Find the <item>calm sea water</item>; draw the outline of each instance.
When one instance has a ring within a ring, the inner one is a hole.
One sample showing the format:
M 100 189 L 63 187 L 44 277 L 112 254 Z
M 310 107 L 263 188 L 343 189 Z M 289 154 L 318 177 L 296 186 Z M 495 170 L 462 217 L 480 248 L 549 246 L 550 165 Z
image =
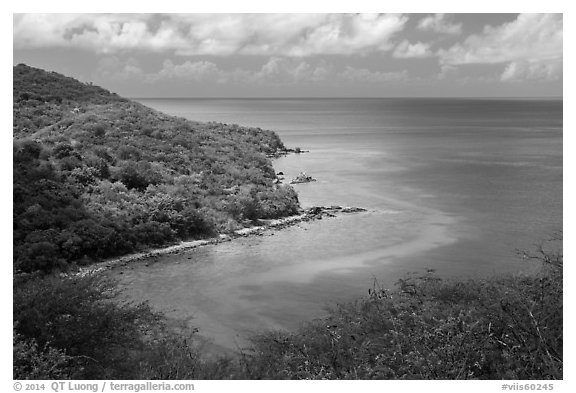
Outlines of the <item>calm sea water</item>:
M 495 275 L 528 268 L 516 255 L 516 249 L 527 249 L 562 228 L 562 100 L 382 99 L 269 99 L 261 100 L 141 99 L 143 104 L 173 115 L 201 121 L 217 121 L 275 130 L 288 147 L 300 147 L 311 152 L 275 160 L 276 171 L 283 171 L 288 179 L 304 170 L 319 181 L 295 186 L 303 206 L 339 204 L 366 207 L 370 212 L 302 224 L 280 231 L 160 258 L 157 263 L 132 265 L 120 276 L 129 296 L 146 300 L 175 319 L 186 320 L 217 345 L 228 349 L 244 345 L 249 336 L 263 329 L 294 329 L 303 321 L 323 316 L 326 306 L 363 296 L 376 279 L 381 286 L 390 286 L 408 272 L 421 272 L 430 267 L 443 276 L 469 277 Z

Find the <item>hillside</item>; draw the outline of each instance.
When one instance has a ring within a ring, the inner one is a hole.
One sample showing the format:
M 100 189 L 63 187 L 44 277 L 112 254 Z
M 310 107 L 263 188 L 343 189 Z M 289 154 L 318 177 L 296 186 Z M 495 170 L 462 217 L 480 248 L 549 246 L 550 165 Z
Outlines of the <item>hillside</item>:
M 86 264 L 98 259 L 130 252 L 143 247 L 166 244 L 182 239 L 199 238 L 237 229 L 261 218 L 275 218 L 296 213 L 298 209 L 297 194 L 288 186 L 273 185 L 275 174 L 270 161 L 266 156 L 285 149 L 279 137 L 271 131 L 216 123 L 200 123 L 166 115 L 103 89 L 61 75 L 20 64 L 14 67 L 13 95 L 14 99 L 13 157 L 14 165 L 14 263 L 16 271 L 65 269 L 72 264 Z

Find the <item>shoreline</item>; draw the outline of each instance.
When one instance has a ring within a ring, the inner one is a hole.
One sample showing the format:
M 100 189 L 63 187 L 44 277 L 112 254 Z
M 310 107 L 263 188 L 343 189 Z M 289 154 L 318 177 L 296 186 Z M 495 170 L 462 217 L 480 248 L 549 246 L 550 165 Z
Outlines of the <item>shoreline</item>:
M 236 320 L 235 308 L 219 308 L 222 303 L 231 301 L 217 291 L 211 292 L 210 287 L 206 293 L 202 287 L 193 291 L 194 295 L 185 295 L 181 299 L 182 288 L 180 279 L 172 275 L 176 271 L 181 272 L 192 271 L 195 261 L 186 261 L 181 265 L 175 261 L 188 255 L 175 255 L 113 268 L 108 272 L 121 281 L 123 288 L 131 287 L 128 299 L 146 299 L 158 310 L 165 313 L 166 317 L 176 323 L 187 322 L 187 326 L 198 330 L 197 337 L 204 347 L 207 356 L 217 356 L 223 354 L 232 354 L 239 349 L 250 345 L 249 338 L 260 331 L 259 325 L 254 326 L 242 319 Z M 378 260 L 378 265 L 387 265 L 395 259 L 408 257 L 413 254 L 419 254 L 440 246 L 453 243 L 456 239 L 450 232 L 448 227 L 454 223 L 452 219 L 441 214 L 427 215 L 421 229 L 413 235 L 383 244 L 380 248 L 367 250 L 343 256 L 320 258 L 314 257 L 314 263 L 301 264 L 297 274 L 292 274 L 294 265 L 279 265 L 268 271 L 257 271 L 254 275 L 255 279 L 247 281 L 232 279 L 232 288 L 240 288 L 247 287 L 251 292 L 250 285 L 269 285 L 279 277 L 281 281 L 298 288 L 314 287 L 314 281 L 326 273 L 338 276 L 354 269 L 364 269 L 368 272 L 372 272 L 372 260 Z M 348 218 L 363 221 L 367 219 L 387 220 L 388 212 L 380 210 L 368 210 L 366 215 Z M 282 325 L 267 314 L 268 310 L 261 316 L 259 312 L 255 312 L 254 317 L 273 322 L 268 328 L 275 329 Z M 327 224 L 311 222 L 317 229 L 307 229 L 295 228 L 288 231 L 321 230 Z M 254 233 L 263 236 L 274 235 L 283 236 L 275 231 L 263 232 L 273 228 L 269 227 Z M 305 311 L 301 322 L 313 319 L 319 314 L 307 315 Z M 240 310 L 245 304 L 245 300 L 233 300 Z M 248 239 L 239 246 L 230 245 L 234 250 L 256 239 Z M 155 276 L 158 271 L 171 273 Z M 262 301 L 260 297 L 254 296 L 255 301 Z M 173 304 L 174 297 L 180 303 Z M 168 284 L 172 289 L 163 288 Z M 293 328 L 281 327 L 289 330 Z
M 301 214 L 276 219 L 258 220 L 258 225 L 256 225 L 237 230 L 229 234 L 222 234 L 206 239 L 202 239 L 183 241 L 177 244 L 147 250 L 101 261 L 79 269 L 74 275 L 84 276 L 85 275 L 98 273 L 119 267 L 125 266 L 130 263 L 144 260 L 164 255 L 175 254 L 200 247 L 222 243 L 231 241 L 237 238 L 255 236 L 261 236 L 265 230 L 280 230 L 304 222 L 323 219 L 325 217 L 332 218 L 338 215 L 366 212 L 369 210 L 363 208 L 357 207 L 333 205 L 335 206 L 315 206 L 303 210 Z

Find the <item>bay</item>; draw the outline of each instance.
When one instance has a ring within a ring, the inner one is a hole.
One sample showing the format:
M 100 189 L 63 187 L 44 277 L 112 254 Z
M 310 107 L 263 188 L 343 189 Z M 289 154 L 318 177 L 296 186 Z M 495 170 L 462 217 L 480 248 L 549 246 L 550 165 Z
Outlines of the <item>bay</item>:
M 124 269 L 119 277 L 130 298 L 147 301 L 173 319 L 186 321 L 214 343 L 214 348 L 233 349 L 246 345 L 250 336 L 264 329 L 295 329 L 303 322 L 326 314 L 326 307 L 364 295 L 373 284 L 389 287 L 409 272 L 423 273 L 427 267 L 446 277 L 481 277 L 525 270 L 532 268 L 517 256 L 516 250 L 528 249 L 562 229 L 562 114 L 562 100 L 514 99 L 139 99 L 141 103 L 166 113 L 200 121 L 216 121 L 275 130 L 288 147 L 299 147 L 310 152 L 274 160 L 274 167 L 289 179 L 304 171 L 319 181 L 296 186 L 302 206 L 347 205 L 367 208 L 369 212 L 305 223 L 258 237 L 244 238 L 175 255 L 163 256 L 154 264 L 135 264 Z

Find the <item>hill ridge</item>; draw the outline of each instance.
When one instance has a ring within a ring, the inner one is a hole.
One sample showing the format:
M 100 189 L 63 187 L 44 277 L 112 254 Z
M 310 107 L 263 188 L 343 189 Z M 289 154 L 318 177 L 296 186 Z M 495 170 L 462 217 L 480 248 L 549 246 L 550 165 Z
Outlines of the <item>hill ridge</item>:
M 106 257 L 120 255 L 149 246 L 165 245 L 180 240 L 188 240 L 236 230 L 264 218 L 277 218 L 296 213 L 299 208 L 296 192 L 288 186 L 274 184 L 275 172 L 267 156 L 286 149 L 274 131 L 216 123 L 202 123 L 167 115 L 98 87 L 83 83 L 62 75 L 23 65 L 14 66 L 14 264 L 18 271 L 50 270 L 76 264 L 87 264 Z

